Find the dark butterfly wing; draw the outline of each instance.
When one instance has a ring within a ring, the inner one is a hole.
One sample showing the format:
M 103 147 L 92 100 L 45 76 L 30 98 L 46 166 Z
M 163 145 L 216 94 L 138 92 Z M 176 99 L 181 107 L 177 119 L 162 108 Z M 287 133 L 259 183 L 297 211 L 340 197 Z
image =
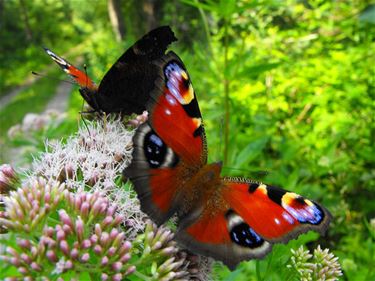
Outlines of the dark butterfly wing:
M 162 26 L 151 31 L 140 39 L 121 56 L 105 75 L 98 88 L 94 83 L 86 74 L 75 67 L 65 60 L 46 48 L 45 49 L 48 54 L 67 74 L 71 76 L 80 87 L 80 93 L 89 105 L 96 111 L 109 113 L 114 112 L 120 112 L 125 115 L 129 115 L 133 113 L 141 114 L 146 109 L 145 106 L 150 97 L 150 93 L 154 88 L 154 83 L 159 74 L 161 68 L 153 62 L 164 56 L 168 45 L 177 40 L 169 26 Z
M 151 31 L 140 39 L 121 56 L 105 75 L 99 86 L 97 98 L 97 102 L 102 111 L 107 112 L 121 112 L 126 115 L 133 113 L 141 114 L 146 109 L 145 106 L 150 96 L 150 92 L 154 89 L 154 83 L 159 74 L 160 68 L 152 62 L 164 56 L 168 45 L 177 40 L 169 26 L 162 26 Z

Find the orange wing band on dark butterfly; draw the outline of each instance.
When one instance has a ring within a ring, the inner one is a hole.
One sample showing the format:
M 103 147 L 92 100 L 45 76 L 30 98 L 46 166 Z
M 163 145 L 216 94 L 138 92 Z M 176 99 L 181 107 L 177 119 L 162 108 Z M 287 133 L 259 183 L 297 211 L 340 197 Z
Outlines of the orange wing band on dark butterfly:
M 82 88 L 87 88 L 91 90 L 95 90 L 98 88 L 97 87 L 93 81 L 83 72 L 77 68 L 61 57 L 57 55 L 53 52 L 47 48 L 44 48 L 46 52 L 63 70 L 65 72 Z

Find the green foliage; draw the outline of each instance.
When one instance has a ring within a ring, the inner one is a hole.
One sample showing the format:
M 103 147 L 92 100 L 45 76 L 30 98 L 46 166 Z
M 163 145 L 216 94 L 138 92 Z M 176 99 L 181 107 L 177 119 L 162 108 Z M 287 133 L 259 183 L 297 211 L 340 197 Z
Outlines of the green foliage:
M 54 3 L 51 0 L 49 5 L 43 1 L 2 1 L 0 5 L 0 23 L 2 27 L 0 30 L 0 65 L 5 66 L 0 68 L 0 96 L 6 93 L 6 89 L 16 84 L 20 84 L 31 71 L 39 69 L 40 66 L 45 64 L 46 60 L 43 62 L 44 55 L 41 47 L 45 44 L 54 44 L 75 31 L 67 25 L 59 25 L 58 22 L 64 22 L 70 13 L 69 8 L 62 3 L 64 2 Z M 39 23 L 43 20 L 43 24 Z

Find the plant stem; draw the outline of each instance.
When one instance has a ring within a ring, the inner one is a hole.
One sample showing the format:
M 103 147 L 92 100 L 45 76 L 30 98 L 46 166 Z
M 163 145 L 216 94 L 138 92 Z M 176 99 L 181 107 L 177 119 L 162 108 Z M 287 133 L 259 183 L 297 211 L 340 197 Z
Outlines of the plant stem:
M 224 125 L 224 159 L 223 163 L 224 167 L 227 164 L 228 160 L 228 156 L 229 136 L 229 118 L 230 114 L 229 99 L 229 88 L 230 82 L 227 76 L 228 60 L 228 28 L 229 22 L 228 24 L 228 19 L 225 19 L 224 24 L 224 108 L 225 112 Z
M 258 259 L 256 262 L 256 273 L 257 279 L 258 281 L 262 281 L 264 279 L 261 277 L 260 268 L 260 262 Z
M 209 48 L 210 55 L 213 56 L 213 50 L 211 42 L 211 38 L 208 23 L 207 18 L 203 9 L 198 6 L 197 7 L 197 8 L 199 12 L 202 19 L 203 24 L 207 41 Z M 198 4 L 199 2 L 199 0 L 195 0 L 195 3 Z

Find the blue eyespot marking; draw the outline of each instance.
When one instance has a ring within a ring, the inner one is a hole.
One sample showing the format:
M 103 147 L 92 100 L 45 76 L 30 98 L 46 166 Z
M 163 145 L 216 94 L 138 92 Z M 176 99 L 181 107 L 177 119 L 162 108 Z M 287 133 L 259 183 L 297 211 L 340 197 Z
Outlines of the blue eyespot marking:
M 157 168 L 161 166 L 166 156 L 167 152 L 167 148 L 163 141 L 152 131 L 151 131 L 145 136 L 144 143 L 144 151 L 146 158 L 148 161 L 151 168 Z
M 244 223 L 239 223 L 241 224 L 236 225 L 231 229 L 230 234 L 231 240 L 235 243 L 241 246 L 251 248 L 256 248 L 260 246 L 264 243 L 264 241 L 248 224 Z

